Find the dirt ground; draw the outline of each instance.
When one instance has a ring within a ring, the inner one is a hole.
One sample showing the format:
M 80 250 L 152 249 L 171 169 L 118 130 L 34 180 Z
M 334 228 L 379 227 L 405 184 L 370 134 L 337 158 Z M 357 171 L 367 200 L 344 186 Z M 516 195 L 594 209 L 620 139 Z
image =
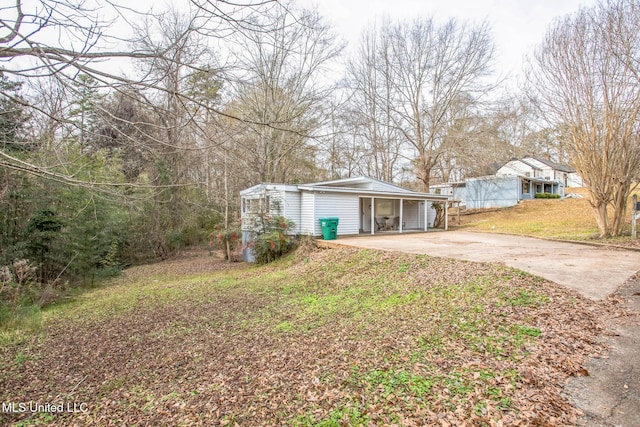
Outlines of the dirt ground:
M 571 378 L 565 387 L 564 395 L 585 414 L 579 421 L 580 425 L 591 427 L 602 426 L 640 426 L 640 351 L 640 252 L 551 241 L 508 235 L 455 231 L 456 232 L 339 239 L 339 243 L 353 246 L 410 252 L 450 257 L 467 260 L 500 262 L 527 271 L 576 290 L 590 298 L 600 300 L 610 297 L 622 299 L 625 315 L 612 318 L 609 322 L 607 334 L 601 337 L 611 350 L 604 356 L 591 357 L 585 365 L 585 375 Z
M 24 425 L 321 425 L 521 425 L 575 425 L 580 414 L 561 393 L 566 377 L 584 375 L 584 357 L 605 351 L 598 338 L 606 321 L 618 311 L 614 301 L 592 301 L 553 283 L 492 264 L 463 262 L 451 259 L 341 248 L 302 254 L 289 267 L 267 266 L 257 269 L 241 264 L 214 262 L 207 256 L 168 261 L 129 269 L 111 285 L 97 290 L 50 322 L 42 334 L 0 349 L 2 402 L 72 402 L 86 405 L 87 412 L 55 414 L 0 413 L 0 424 L 14 422 Z M 223 269 L 224 275 L 208 274 Z

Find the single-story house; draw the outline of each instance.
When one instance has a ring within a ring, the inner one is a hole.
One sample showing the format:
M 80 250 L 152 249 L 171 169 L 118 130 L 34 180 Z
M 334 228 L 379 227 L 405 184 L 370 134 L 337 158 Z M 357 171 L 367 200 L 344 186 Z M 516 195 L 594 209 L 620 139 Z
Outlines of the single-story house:
M 443 203 L 447 210 L 447 196 L 417 192 L 393 184 L 368 177 L 356 177 L 298 185 L 262 183 L 241 191 L 241 213 L 243 241 L 243 247 L 252 239 L 252 235 L 255 231 L 256 217 L 262 214 L 285 216 L 295 224 L 294 233 L 318 237 L 323 235 L 319 218 L 328 217 L 338 218 L 337 236 L 415 231 L 427 231 L 432 226 L 437 212 L 432 206 L 434 202 Z M 446 213 L 444 229 L 448 228 Z
M 520 200 L 533 199 L 537 193 L 557 194 L 563 197 L 567 186 L 582 186 L 582 180 L 573 168 L 541 158 L 527 157 L 521 159 L 512 159 L 499 168 L 495 175 L 467 179 L 463 182 L 452 182 L 430 186 L 430 191 L 444 195 L 448 195 L 451 199 L 460 201 L 462 205 L 469 209 L 508 207 L 516 205 Z

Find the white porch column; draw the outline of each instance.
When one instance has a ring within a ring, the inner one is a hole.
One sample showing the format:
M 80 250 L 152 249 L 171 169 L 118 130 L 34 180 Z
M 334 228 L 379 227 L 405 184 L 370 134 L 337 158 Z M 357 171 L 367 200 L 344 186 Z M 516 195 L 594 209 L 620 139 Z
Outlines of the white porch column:
M 400 207 L 399 218 L 400 216 L 399 223 L 399 232 L 402 233 L 403 231 L 403 200 L 401 197 L 400 202 Z
M 428 200 L 424 200 L 424 231 L 428 231 Z
M 444 211 L 445 217 L 445 231 L 449 230 L 448 229 L 448 208 L 449 202 L 447 199 L 445 202 L 445 207 Z
M 370 224 L 371 226 L 371 234 L 374 235 L 375 233 L 375 219 L 374 215 L 375 211 L 375 199 L 372 195 L 371 200 L 371 208 L 370 206 L 371 214 Z

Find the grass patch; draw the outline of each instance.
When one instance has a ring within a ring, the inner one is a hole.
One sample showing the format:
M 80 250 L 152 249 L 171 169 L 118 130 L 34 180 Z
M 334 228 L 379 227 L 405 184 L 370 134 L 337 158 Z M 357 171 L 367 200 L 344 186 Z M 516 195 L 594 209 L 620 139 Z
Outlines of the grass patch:
M 297 417 L 292 423 L 293 426 L 302 427 L 339 427 L 347 425 L 352 426 L 366 426 L 370 424 L 371 418 L 364 413 L 355 404 L 347 406 L 346 405 L 338 407 L 322 418 L 318 419 L 314 415 L 308 414 Z
M 404 410 L 424 411 L 433 411 L 443 407 L 454 411 L 461 402 L 475 402 L 472 407 L 468 405 L 469 416 L 486 414 L 488 402 L 493 408 L 498 407 L 502 410 L 509 410 L 511 406 L 511 399 L 505 390 L 512 390 L 520 379 L 519 374 L 514 370 L 509 370 L 496 372 L 489 369 L 482 369 L 472 368 L 440 372 L 434 367 L 429 367 L 430 371 L 418 373 L 402 370 L 374 370 L 364 373 L 355 368 L 351 376 L 350 383 L 354 388 L 358 388 L 368 395 L 374 397 L 370 403 L 371 407 L 375 407 L 381 402 L 389 401 L 394 402 L 403 402 L 399 404 Z M 389 420 L 393 419 L 394 410 L 390 410 L 386 414 Z M 432 395 L 439 395 L 440 399 L 434 400 Z M 501 381 L 505 383 L 507 387 L 500 386 Z
M 296 312 L 297 321 L 307 330 L 324 324 L 328 321 L 338 318 L 349 318 L 354 319 L 373 316 L 390 311 L 401 306 L 409 304 L 420 299 L 420 292 L 410 292 L 402 294 L 394 293 L 390 288 L 385 292 L 376 287 L 373 283 L 364 282 L 359 287 L 357 283 L 352 287 L 334 293 L 326 292 L 322 294 L 314 293 L 303 293 L 292 303 L 300 307 Z
M 511 290 L 506 290 L 500 295 L 500 299 L 505 305 L 527 307 L 538 307 L 549 302 L 548 296 L 537 292 L 534 290 L 510 289 Z
M 544 199 L 532 200 L 524 200 L 514 207 L 462 216 L 462 228 L 488 232 L 495 232 L 549 238 L 576 240 L 584 240 L 592 238 L 598 234 L 598 229 L 592 211 L 586 198 L 576 199 L 548 200 Z
M 541 420 L 572 413 L 570 408 L 543 393 L 534 411 L 528 407 L 534 386 L 560 381 L 568 355 L 558 353 L 558 349 L 593 349 L 593 310 L 586 310 L 583 301 L 527 274 L 504 267 L 397 253 L 333 249 L 305 254 L 304 260 L 289 256 L 265 267 L 227 266 L 219 268 L 201 263 L 206 273 L 188 263 L 139 267 L 65 304 L 42 311 L 39 331 L 27 331 L 22 341 L 5 342 L 0 355 L 5 371 L 0 374 L 0 383 L 9 401 L 46 400 L 47 396 L 68 395 L 91 406 L 91 413 L 56 416 L 48 424 L 100 425 L 106 420 L 128 425 L 144 424 L 171 414 L 174 425 L 287 425 L 308 426 L 438 424 L 442 419 L 455 426 L 463 421 L 477 424 L 519 420 L 522 425 Z M 523 366 L 539 366 L 546 378 L 538 383 L 523 381 Z M 16 414 L 0 414 L 0 424 L 27 422 Z M 555 350 L 548 358 L 539 355 L 546 344 Z M 541 333 L 552 327 L 554 334 Z M 544 407 L 554 408 L 545 416 Z
M 10 309 L 4 306 L 0 307 L 0 340 L 0 347 L 13 343 L 17 343 L 22 341 L 28 337 L 37 333 L 41 330 L 42 324 L 42 309 L 38 306 L 34 305 L 32 306 L 18 307 Z
M 627 212 L 627 231 L 625 235 L 617 237 L 602 239 L 598 238 L 599 232 L 592 209 L 588 201 L 588 192 L 585 188 L 577 189 L 573 188 L 568 190 L 581 195 L 584 198 L 571 198 L 556 200 L 541 199 L 531 200 L 524 200 L 514 207 L 484 211 L 479 211 L 466 215 L 461 215 L 461 228 L 486 232 L 493 232 L 563 240 L 588 241 L 614 245 L 638 247 L 638 241 L 630 237 L 631 223 L 631 208 Z M 629 206 L 632 201 L 629 197 Z
M 387 397 L 392 394 L 401 395 L 410 394 L 414 396 L 421 397 L 428 395 L 435 381 L 432 377 L 416 375 L 410 372 L 390 370 L 386 371 L 375 370 L 368 373 L 364 379 L 370 388 L 379 388 L 382 392 L 382 396 Z
M 113 391 L 121 389 L 126 381 L 126 377 L 117 377 L 108 381 L 100 386 L 99 392 L 101 396 L 106 396 L 113 392 Z

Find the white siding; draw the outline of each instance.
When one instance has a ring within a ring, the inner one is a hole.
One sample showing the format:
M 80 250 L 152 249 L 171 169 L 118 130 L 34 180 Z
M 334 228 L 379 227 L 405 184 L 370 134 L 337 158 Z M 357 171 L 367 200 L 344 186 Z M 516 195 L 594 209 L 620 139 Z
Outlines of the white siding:
M 538 177 L 551 180 L 555 179 L 554 172 L 553 168 L 546 164 L 536 159 L 530 157 L 526 157 L 523 161 L 525 161 L 540 169 L 540 171 L 537 171 L 536 177 Z
M 337 233 L 339 235 L 351 235 L 359 233 L 359 199 L 358 195 L 352 194 L 337 194 L 326 193 L 315 195 L 315 209 L 313 235 L 318 236 L 322 235 L 320 223 L 319 219 L 325 217 L 335 217 L 339 218 Z
M 266 195 L 269 196 L 269 207 L 268 214 L 272 216 L 277 215 L 281 216 L 285 216 L 285 191 L 278 189 L 269 189 L 266 191 Z
M 521 182 L 519 177 L 515 176 L 488 176 L 490 177 L 471 179 L 467 180 L 466 187 L 467 198 L 466 203 L 467 208 L 472 209 L 515 206 L 520 198 L 521 188 Z
M 461 203 L 463 206 L 466 202 L 466 191 L 467 193 L 466 187 L 466 183 L 465 185 L 459 186 L 453 189 L 453 200 L 457 200 L 461 201 Z
M 371 197 L 361 197 L 359 202 L 361 211 L 360 218 L 361 223 L 360 227 L 363 233 L 371 233 Z
M 536 171 L 533 167 L 518 160 L 512 160 L 500 168 L 496 173 L 497 176 L 514 175 L 520 175 L 525 176 L 536 177 L 540 175 L 541 171 Z
M 447 196 L 453 195 L 454 189 L 453 184 L 447 183 L 443 184 L 439 184 L 435 185 L 429 187 L 429 192 L 433 194 L 444 195 L 449 195 Z
M 413 205 L 408 209 L 406 213 L 404 211 L 406 228 L 409 232 L 412 229 L 424 230 L 424 210 L 426 205 L 427 211 L 427 221 L 428 229 L 432 229 L 436 216 L 437 212 L 432 206 L 434 200 L 427 200 L 423 202 L 419 200 L 417 207 Z
M 583 187 L 584 183 L 581 177 L 576 173 L 570 173 L 568 176 L 568 181 L 567 186 L 570 187 Z
M 312 235 L 316 235 L 314 232 L 315 226 L 314 222 L 315 214 L 315 193 L 303 192 L 301 194 L 301 202 L 300 231 L 301 234 Z
M 285 191 L 284 216 L 295 223 L 295 227 L 293 232 L 297 234 L 302 232 L 301 221 L 301 196 L 300 192 L 296 191 Z
M 268 211 L 264 212 L 270 215 L 281 215 L 293 221 L 296 225 L 300 222 L 299 197 L 299 193 L 286 191 L 284 185 L 260 185 L 242 193 L 243 205 L 250 199 L 255 210 L 252 211 L 246 210 L 241 206 L 241 229 L 247 231 L 253 231 L 254 226 L 256 219 L 263 209 L 263 204 L 268 196 L 269 202 Z
M 423 201 L 408 201 L 404 200 L 403 214 L 404 230 L 424 230 L 424 218 Z M 426 203 L 432 203 L 427 201 Z
M 246 231 L 254 231 L 256 222 L 259 214 L 263 209 L 263 205 L 264 199 L 268 192 L 263 186 L 257 186 L 252 188 L 250 192 L 245 191 L 242 195 L 241 206 L 241 230 Z
M 248 245 L 251 241 L 252 243 L 255 239 L 255 234 L 250 231 L 242 231 L 242 257 L 243 261 L 248 262 L 255 262 L 255 252 L 252 247 Z

